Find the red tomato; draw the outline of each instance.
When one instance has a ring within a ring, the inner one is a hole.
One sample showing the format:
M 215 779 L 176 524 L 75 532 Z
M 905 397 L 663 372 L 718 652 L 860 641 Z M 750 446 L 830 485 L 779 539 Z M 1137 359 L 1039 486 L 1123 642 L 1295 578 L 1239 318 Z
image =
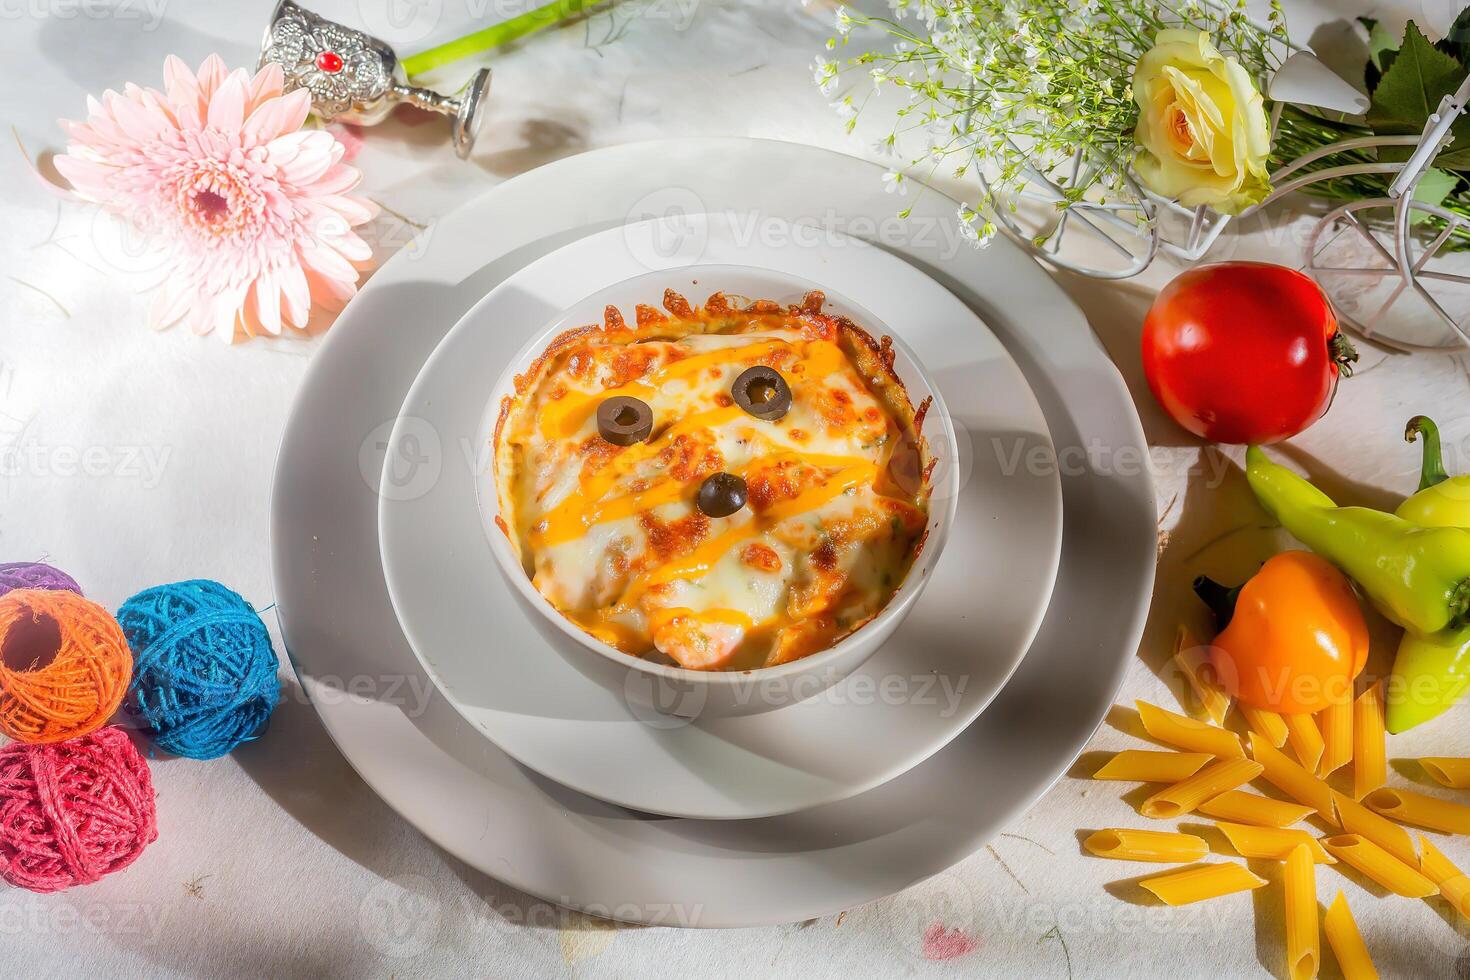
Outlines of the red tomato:
M 1178 276 L 1158 295 L 1145 320 L 1142 335 L 1143 367 L 1156 400 L 1179 424 L 1195 434 L 1216 442 L 1261 444 L 1283 440 L 1305 429 L 1327 411 L 1340 375 L 1348 375 L 1357 355 L 1340 331 L 1329 302 L 1316 283 L 1299 271 L 1267 263 L 1231 262 L 1197 267 Z

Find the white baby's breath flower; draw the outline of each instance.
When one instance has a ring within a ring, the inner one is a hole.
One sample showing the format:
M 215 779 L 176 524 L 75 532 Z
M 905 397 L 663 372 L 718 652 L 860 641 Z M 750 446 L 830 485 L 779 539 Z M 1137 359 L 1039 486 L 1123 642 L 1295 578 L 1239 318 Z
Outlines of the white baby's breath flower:
M 978 248 L 983 246 L 978 212 L 968 204 L 959 204 L 957 211 L 957 217 L 961 239 Z
M 977 209 L 970 205 L 961 203 L 956 211 L 961 237 L 976 248 L 985 248 L 993 239 L 997 230 L 993 222 L 981 215 Z
M 830 96 L 835 93 L 838 86 L 838 67 L 836 63 L 821 56 L 816 56 L 812 68 L 814 80 L 823 95 Z
M 859 70 L 871 77 L 875 93 L 890 85 L 907 93 L 897 106 L 885 98 L 876 102 L 903 131 L 918 125 L 927 129 L 925 149 L 906 163 L 917 175 L 926 163 L 932 173 L 953 171 L 960 180 L 985 179 L 960 222 L 967 240 L 983 245 L 997 234 L 994 220 L 981 217 L 1030 185 L 1030 174 L 1070 160 L 1080 150 L 1094 163 L 1083 179 L 1088 186 L 1067 188 L 1079 198 L 1090 188 L 1116 187 L 1133 162 L 1133 133 L 1139 116 L 1130 86 L 1131 67 L 1153 43 L 1158 19 L 1204 32 L 1259 80 L 1267 78 L 1277 51 L 1285 51 L 1286 30 L 1274 17 L 1265 29 L 1191 0 L 993 0 L 890 0 L 893 22 L 841 6 L 834 12 L 835 32 L 828 48 L 847 49 L 857 27 L 886 29 L 890 43 L 849 58 L 840 66 L 819 58 L 813 65 L 813 77 L 851 133 L 866 97 L 837 99 L 838 80 L 844 68 Z M 908 179 L 895 168 L 882 179 L 888 193 L 905 193 Z M 893 135 L 872 143 L 873 153 L 888 157 L 896 152 Z M 1227 10 L 1241 0 L 1222 0 Z

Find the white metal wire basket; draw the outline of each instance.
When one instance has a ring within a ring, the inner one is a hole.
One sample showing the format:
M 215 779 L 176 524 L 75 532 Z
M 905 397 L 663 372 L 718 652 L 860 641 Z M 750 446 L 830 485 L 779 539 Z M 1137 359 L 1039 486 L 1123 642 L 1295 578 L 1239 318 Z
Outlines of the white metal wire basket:
M 1455 353 L 1470 349 L 1470 252 L 1446 247 L 1470 245 L 1470 220 L 1437 205 L 1416 199 L 1415 193 L 1441 149 L 1451 141 L 1451 128 L 1470 100 L 1469 78 L 1453 95 L 1444 97 L 1420 135 L 1349 138 L 1321 148 L 1288 163 L 1271 175 L 1272 194 L 1233 219 L 1203 207 L 1189 209 L 1149 191 L 1127 172 L 1105 202 L 1081 200 L 1066 206 L 1063 188 L 1087 180 L 1092 162 L 1079 152 L 1059 171 L 1028 167 L 1026 185 L 1011 206 L 996 206 L 994 216 L 1007 233 L 1044 262 L 1088 276 L 1123 280 L 1145 271 L 1162 251 L 1188 263 L 1207 257 L 1227 227 L 1319 181 L 1367 174 L 1392 175 L 1385 196 L 1350 201 L 1317 218 L 1304 243 L 1302 267 L 1322 285 L 1345 325 L 1362 337 L 1398 350 Z M 1296 51 L 1277 70 L 1267 89 L 1273 108 L 1270 122 L 1273 134 L 1286 104 L 1357 115 L 1367 110 L 1367 98 L 1329 71 L 1310 52 Z M 1380 150 L 1390 147 L 1412 147 L 1406 160 L 1330 164 L 1335 155 Z

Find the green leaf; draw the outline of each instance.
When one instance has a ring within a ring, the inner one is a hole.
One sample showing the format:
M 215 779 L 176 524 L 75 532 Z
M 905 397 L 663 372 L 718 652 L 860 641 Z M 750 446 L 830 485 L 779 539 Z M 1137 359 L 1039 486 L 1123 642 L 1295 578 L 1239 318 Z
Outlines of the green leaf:
M 1368 31 L 1368 50 L 1369 58 L 1364 67 L 1364 79 L 1367 89 L 1370 94 L 1375 90 L 1382 76 L 1398 53 L 1398 40 L 1376 19 L 1368 17 L 1358 17 L 1357 21 Z
M 1397 48 L 1383 50 L 1380 54 L 1381 69 L 1384 73 L 1390 68 L 1398 56 L 1399 52 Z
M 1445 38 L 1436 43 L 1436 48 L 1455 58 L 1463 64 L 1470 60 L 1470 8 L 1466 8 L 1458 15 L 1448 30 Z
M 1441 205 L 1460 182 L 1460 176 L 1437 168 L 1432 168 L 1426 171 L 1416 186 L 1412 195 L 1413 199 L 1421 203 L 1437 206 Z M 1412 223 L 1418 224 L 1429 219 L 1430 215 L 1421 212 L 1412 217 Z
M 1399 47 L 1399 41 L 1379 22 L 1369 17 L 1361 17 L 1357 19 L 1368 31 L 1368 48 L 1370 64 L 1382 71 L 1387 69 L 1383 59 L 1385 53 L 1396 54 Z
M 1434 162 L 1437 167 L 1460 173 L 1470 173 L 1470 122 L 1463 126 L 1458 123 L 1451 129 L 1455 136 L 1455 141 L 1449 148 L 1442 150 Z
M 1467 73 L 1460 62 L 1434 47 L 1413 22 L 1409 20 L 1399 52 L 1373 92 L 1367 122 L 1377 135 L 1419 135 L 1442 98 L 1454 92 Z M 1435 161 L 1446 169 L 1470 168 L 1470 118 L 1462 117 L 1453 125 L 1454 143 L 1453 148 Z M 1391 162 L 1407 160 L 1413 147 L 1384 147 L 1378 151 L 1380 159 Z

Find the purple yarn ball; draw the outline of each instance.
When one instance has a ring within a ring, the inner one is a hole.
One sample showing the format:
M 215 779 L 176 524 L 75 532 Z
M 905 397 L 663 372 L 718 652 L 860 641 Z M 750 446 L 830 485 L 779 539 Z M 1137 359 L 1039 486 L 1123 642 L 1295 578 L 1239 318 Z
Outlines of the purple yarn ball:
M 65 573 L 47 564 L 24 562 L 0 563 L 0 596 L 16 589 L 37 589 L 75 592 L 79 595 L 84 594 L 77 582 Z

